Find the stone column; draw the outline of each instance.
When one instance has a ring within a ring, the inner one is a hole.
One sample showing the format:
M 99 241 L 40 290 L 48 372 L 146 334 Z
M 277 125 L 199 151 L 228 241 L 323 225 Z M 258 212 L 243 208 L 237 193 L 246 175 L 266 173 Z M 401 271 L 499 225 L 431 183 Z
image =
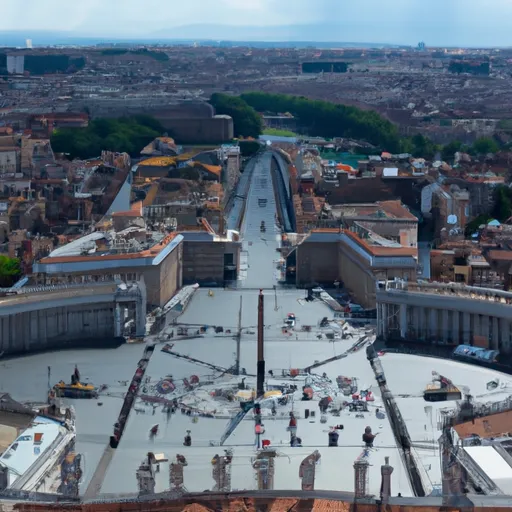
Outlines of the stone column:
M 407 337 L 408 328 L 407 321 L 407 305 L 401 303 L 400 308 L 400 335 L 402 339 L 406 339 Z
M 458 311 L 453 311 L 452 314 L 452 319 L 451 338 L 453 343 L 459 344 L 463 343 L 463 339 L 461 339 L 460 332 L 460 312 Z
M 500 342 L 499 318 L 493 316 L 492 321 L 492 340 L 490 348 L 499 350 Z
M 463 335 L 463 343 L 465 344 L 469 344 L 470 342 L 471 321 L 471 317 L 470 313 L 464 311 L 463 316 L 463 329 L 462 327 Z
M 136 336 L 145 336 L 146 332 L 146 316 L 145 305 L 141 299 L 136 301 L 135 312 Z
M 118 303 L 116 303 L 114 313 L 114 333 L 115 337 L 120 337 L 122 334 L 123 317 L 122 312 L 121 305 Z
M 382 305 L 382 336 L 384 340 L 388 340 L 388 304 L 384 303 Z
M 484 336 L 487 340 L 488 341 L 489 340 L 490 328 L 489 330 L 490 324 L 490 317 L 486 315 L 485 315 L 483 316 L 482 317 L 481 328 L 482 336 Z
M 451 327 L 449 323 L 449 312 L 446 308 L 445 309 L 441 310 L 442 321 L 441 319 L 442 331 L 440 334 L 440 338 L 441 337 L 443 341 L 447 342 L 450 335 Z
M 429 311 L 429 327 L 428 329 L 430 339 L 434 339 L 438 338 L 438 331 L 439 333 L 438 325 L 438 310 L 434 308 L 431 308 L 427 311 Z
M 500 342 L 499 349 L 506 352 L 510 351 L 510 332 L 511 322 L 507 319 L 502 318 L 500 321 Z
M 383 320 L 384 322 L 383 315 L 383 311 L 382 313 L 383 306 L 380 302 L 378 305 L 377 303 L 377 336 L 379 337 L 383 337 Z
M 474 314 L 472 315 L 473 325 L 473 336 L 477 336 L 481 335 L 481 328 L 480 315 L 478 314 Z

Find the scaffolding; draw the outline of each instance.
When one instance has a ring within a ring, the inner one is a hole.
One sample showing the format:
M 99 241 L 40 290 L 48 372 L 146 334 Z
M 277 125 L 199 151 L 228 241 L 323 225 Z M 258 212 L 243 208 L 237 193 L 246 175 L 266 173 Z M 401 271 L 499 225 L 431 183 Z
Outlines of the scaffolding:
M 255 476 L 258 486 L 258 490 L 274 490 L 275 463 L 275 459 L 277 456 L 277 452 L 272 449 L 265 449 L 260 451 L 253 461 L 252 465 L 255 470 Z

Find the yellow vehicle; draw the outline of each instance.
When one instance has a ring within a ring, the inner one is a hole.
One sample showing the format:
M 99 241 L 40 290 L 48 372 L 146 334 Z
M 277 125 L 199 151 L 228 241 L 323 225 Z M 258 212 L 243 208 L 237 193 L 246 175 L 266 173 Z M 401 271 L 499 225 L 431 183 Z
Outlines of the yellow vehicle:
M 55 395 L 58 397 L 72 398 L 77 399 L 82 399 L 97 398 L 98 395 L 97 388 L 91 384 L 83 384 L 79 382 L 72 384 L 67 384 L 63 381 L 61 381 L 54 386 Z
M 77 367 L 75 365 L 75 370 L 71 377 L 71 383 L 68 384 L 61 380 L 60 382 L 53 387 L 53 389 L 55 396 L 59 397 L 79 399 L 83 399 L 98 398 L 98 391 L 96 387 L 91 384 L 84 384 L 80 382 L 80 374 Z

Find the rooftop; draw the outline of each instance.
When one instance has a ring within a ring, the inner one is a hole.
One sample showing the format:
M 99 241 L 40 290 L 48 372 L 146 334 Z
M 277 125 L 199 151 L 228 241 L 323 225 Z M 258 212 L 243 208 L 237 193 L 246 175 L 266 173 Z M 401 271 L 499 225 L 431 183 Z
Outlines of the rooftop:
M 10 446 L 3 454 L 0 458 L 0 465 L 8 468 L 9 472 L 9 485 L 11 485 L 31 467 L 38 459 L 53 443 L 64 429 L 59 423 L 39 416 L 36 417 L 31 426 L 24 431 Z
M 344 240 L 354 243 L 360 248 L 367 252 L 370 256 L 386 256 L 390 257 L 397 256 L 404 256 L 417 257 L 417 249 L 413 247 L 404 247 L 396 243 L 374 234 L 369 239 L 362 239 L 356 234 L 348 230 L 342 230 L 335 228 L 320 228 L 318 229 L 313 229 L 309 235 L 305 238 L 303 242 L 334 242 Z
M 377 219 L 390 220 L 409 220 L 418 222 L 417 217 L 412 214 L 399 200 L 382 201 L 375 203 L 368 203 L 337 205 L 332 207 L 332 214 L 336 217 L 372 217 Z
M 457 408 L 458 401 L 432 402 L 424 402 L 423 391 L 432 381 L 432 371 L 436 372 L 451 380 L 465 395 L 470 394 L 479 402 L 494 402 L 501 401 L 509 395 L 512 384 L 512 378 L 508 375 L 481 367 L 468 365 L 451 360 L 408 355 L 387 353 L 381 359 L 388 385 L 403 416 L 414 446 L 414 455 L 427 475 L 430 482 L 434 485 L 441 484 L 441 470 L 439 459 L 438 439 L 441 435 L 440 421 L 445 414 Z M 497 378 L 498 378 L 504 387 L 489 393 L 486 383 Z M 462 431 L 471 431 L 469 423 Z M 478 423 L 472 429 L 478 434 Z M 454 428 L 459 432 L 459 426 Z
M 345 411 L 338 417 L 329 416 L 326 424 L 319 421 L 318 400 L 326 393 L 318 389 L 312 402 L 294 401 L 293 409 L 298 418 L 298 434 L 302 439 L 302 447 L 290 448 L 287 427 L 289 406 L 278 407 L 278 416 L 272 419 L 268 409 L 264 410 L 265 437 L 280 454 L 276 460 L 275 489 L 300 489 L 299 466 L 303 459 L 317 448 L 322 457 L 317 470 L 316 488 L 352 491 L 353 473 L 352 462 L 363 454 L 362 434 L 367 424 L 380 433 L 375 451 L 366 455 L 370 458 L 370 491 L 378 496 L 380 485 L 380 466 L 388 454 L 395 469 L 393 489 L 409 497 L 412 493 L 386 416 L 375 413 L 382 404 L 377 388 L 371 387 L 376 397 L 364 419 Z M 223 448 L 215 447 L 234 412 L 226 414 L 223 409 L 234 406 L 215 403 L 206 392 L 191 395 L 183 399 L 201 409 L 217 409 L 218 418 L 199 418 L 196 424 L 190 416 L 177 413 L 167 422 L 158 410 L 155 417 L 151 408 L 141 403 L 136 405 L 136 413 L 130 416 L 123 438 L 105 479 L 102 494 L 132 492 L 135 471 L 147 451 L 163 453 L 171 460 L 182 452 L 190 463 L 185 469 L 185 485 L 189 492 L 200 492 L 213 486 L 211 458 Z M 268 292 L 265 310 L 265 356 L 267 369 L 290 368 L 301 368 L 347 350 L 359 337 L 354 330 L 354 338 L 333 343 L 326 338 L 312 342 L 318 333 L 318 321 L 325 316 L 331 316 L 330 309 L 321 301 L 305 302 L 301 291 L 278 291 L 276 312 L 273 292 Z M 245 328 L 242 337 L 241 365 L 250 373 L 256 372 L 256 344 L 253 332 L 256 318 L 258 292 L 249 290 L 239 292 L 216 290 L 211 298 L 207 289 L 196 292 L 179 321 L 184 324 L 222 325 L 224 330 L 236 328 L 240 295 L 243 299 L 242 324 Z M 254 455 L 254 421 L 249 415 L 228 439 L 224 448 L 234 448 L 232 489 L 257 489 L 251 462 Z M 234 341 L 230 335 L 220 336 L 210 330 L 203 337 L 185 341 L 174 338 L 176 352 L 226 367 L 233 364 Z M 159 344 L 145 373 L 155 383 L 167 374 L 171 365 L 173 378 L 177 381 L 195 374 L 204 382 L 211 370 L 161 352 Z M 363 350 L 321 368 L 320 375 L 324 370 L 336 387 L 335 378 L 340 374 L 358 377 L 361 390 L 372 385 L 374 377 Z M 296 312 L 298 326 L 296 338 L 283 336 L 281 330 L 286 313 Z M 327 448 L 327 434 L 330 425 L 343 424 L 338 449 Z M 168 470 L 164 466 L 157 475 L 157 491 L 169 488 Z M 183 451 L 183 437 L 187 429 L 192 430 L 193 446 Z M 152 442 L 145 435 L 153 425 L 160 422 L 161 431 Z M 312 331 L 308 333 L 299 331 L 302 325 L 313 325 Z M 215 388 L 223 387 L 223 380 L 216 376 Z M 315 412 L 315 417 L 305 418 L 306 409 Z M 294 380 L 301 390 L 304 377 Z M 255 384 L 248 377 L 247 384 Z M 347 462 L 340 465 L 340 458 Z M 286 379 L 276 378 L 279 383 Z
M 502 455 L 492 446 L 467 446 L 464 450 L 486 475 L 496 484 L 503 494 L 512 495 L 512 468 Z
M 109 261 L 132 260 L 130 264 L 134 264 L 133 260 L 138 259 L 146 260 L 150 259 L 153 264 L 157 264 L 181 242 L 183 238 L 177 233 L 152 232 L 140 227 L 133 226 L 119 232 L 111 231 L 94 232 L 69 243 L 52 251 L 49 256 L 42 259 L 36 264 L 35 271 L 45 271 L 40 266 L 67 263 L 81 263 L 88 262 L 105 263 Z

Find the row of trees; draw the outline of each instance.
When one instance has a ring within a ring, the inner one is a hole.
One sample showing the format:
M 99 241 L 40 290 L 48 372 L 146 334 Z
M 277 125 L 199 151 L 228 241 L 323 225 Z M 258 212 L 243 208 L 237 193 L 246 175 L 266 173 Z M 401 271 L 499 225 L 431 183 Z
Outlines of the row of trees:
M 396 126 L 381 116 L 377 112 L 325 101 L 308 99 L 302 96 L 295 96 L 280 94 L 272 94 L 257 92 L 241 94 L 241 99 L 258 112 L 289 112 L 297 117 L 302 128 L 310 135 L 329 138 L 338 137 L 345 137 L 363 140 L 392 152 L 400 152 L 400 139 Z
M 240 97 L 228 95 L 220 93 L 214 93 L 210 99 L 210 103 L 215 109 L 217 114 L 222 115 L 228 115 L 233 117 L 235 137 L 250 137 L 257 138 L 263 132 L 263 122 L 259 114 L 245 100 Z
M 500 146 L 495 139 L 488 137 L 483 137 L 478 139 L 471 145 L 467 145 L 457 140 L 451 142 L 442 148 L 441 153 L 444 160 L 449 161 L 453 159 L 456 152 L 461 152 L 468 153 L 475 156 L 482 155 L 486 155 L 490 153 L 496 153 L 501 149 Z
M 20 260 L 16 258 L 10 258 L 4 255 L 0 255 L 0 287 L 5 288 L 12 287 L 21 276 Z
M 163 126 L 154 118 L 144 115 L 131 116 L 114 119 L 100 118 L 91 121 L 87 128 L 65 128 L 56 130 L 52 135 L 51 140 L 52 147 L 55 152 L 66 153 L 71 159 L 75 158 L 88 159 L 100 155 L 102 150 L 107 150 L 127 153 L 134 157 L 138 156 L 142 148 L 164 132 Z
M 377 147 L 371 153 L 382 151 L 409 153 L 416 157 L 433 159 L 439 152 L 443 160 L 452 161 L 456 152 L 463 151 L 476 156 L 499 152 L 500 146 L 494 139 L 486 137 L 478 139 L 473 145 L 467 146 L 458 141 L 454 141 L 444 146 L 436 144 L 429 138 L 420 134 L 410 137 L 400 137 L 395 125 L 385 119 L 376 112 L 363 110 L 354 107 L 316 100 L 311 100 L 304 97 L 257 92 L 243 93 L 240 97 L 223 94 L 214 94 L 209 102 L 215 107 L 218 114 L 230 115 L 234 121 L 235 133 L 236 137 L 257 137 L 263 133 L 262 119 L 257 112 L 266 112 L 270 113 L 289 112 L 296 117 L 302 129 L 311 136 L 317 136 L 329 138 L 342 137 L 364 140 Z

